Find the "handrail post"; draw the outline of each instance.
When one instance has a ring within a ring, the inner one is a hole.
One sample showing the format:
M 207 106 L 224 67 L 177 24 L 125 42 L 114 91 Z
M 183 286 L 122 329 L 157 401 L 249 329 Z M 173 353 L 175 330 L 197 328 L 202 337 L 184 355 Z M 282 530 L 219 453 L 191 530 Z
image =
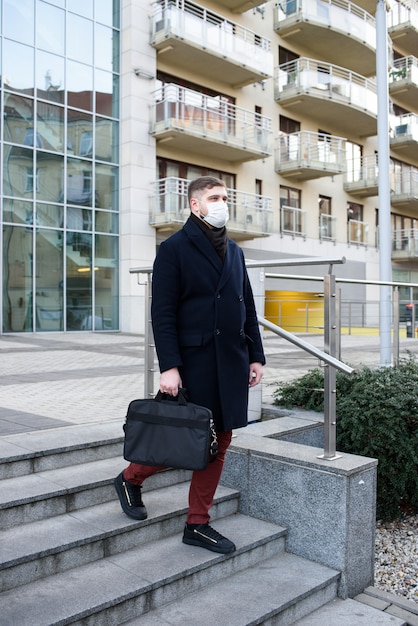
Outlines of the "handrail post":
M 324 454 L 319 457 L 328 460 L 335 460 L 340 455 L 336 455 L 336 368 L 330 364 L 326 364 L 324 370 Z M 330 269 L 330 273 L 324 277 L 324 352 L 336 358 L 337 350 L 337 298 L 335 276 Z
M 393 362 L 395 366 L 399 364 L 399 348 L 400 344 L 399 342 L 400 322 L 399 299 L 399 290 L 398 286 L 395 286 L 392 291 L 393 307 L 393 314 L 392 312 L 393 320 Z
M 144 398 L 150 397 L 154 396 L 154 343 L 151 319 L 151 273 L 148 273 L 144 282 L 144 341 L 145 345 L 144 358 L 144 369 L 145 373 L 144 378 Z

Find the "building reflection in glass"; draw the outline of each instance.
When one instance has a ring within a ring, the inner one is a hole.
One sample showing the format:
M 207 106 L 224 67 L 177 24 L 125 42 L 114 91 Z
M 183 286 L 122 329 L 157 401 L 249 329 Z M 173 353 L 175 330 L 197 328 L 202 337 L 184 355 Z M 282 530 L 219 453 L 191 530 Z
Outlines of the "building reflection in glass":
M 10 0 L 5 0 L 2 32 L 4 53 L 1 70 L 3 95 L 2 223 L 3 251 L 2 332 L 118 329 L 118 215 L 119 69 L 118 32 L 112 2 L 103 2 L 95 22 L 87 9 L 91 3 L 86 1 L 83 15 L 67 14 L 62 8 L 33 0 L 22 0 L 18 7 Z M 76 31 L 85 33 L 84 45 L 71 48 L 79 38 L 70 35 Z M 98 63 L 93 66 L 93 51 Z M 34 48 L 35 32 L 38 49 Z

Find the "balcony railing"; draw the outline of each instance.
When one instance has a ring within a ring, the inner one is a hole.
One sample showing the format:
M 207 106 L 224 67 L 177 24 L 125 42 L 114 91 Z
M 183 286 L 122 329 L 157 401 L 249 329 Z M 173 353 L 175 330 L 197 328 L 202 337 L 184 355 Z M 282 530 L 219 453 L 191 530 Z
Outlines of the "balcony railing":
M 227 189 L 228 197 L 229 220 L 227 225 L 228 231 L 236 239 L 248 239 L 266 236 L 272 234 L 273 222 L 272 199 L 269 197 L 245 192 L 233 189 Z M 167 231 L 174 231 L 179 229 L 190 215 L 190 210 L 188 206 L 187 189 L 190 181 L 174 177 L 169 177 L 155 181 L 153 193 L 151 197 L 150 214 L 150 226 Z
M 408 158 L 418 160 L 418 114 L 410 113 L 395 118 L 391 128 L 390 145 L 391 149 L 395 151 L 399 151 Z
M 336 223 L 337 225 L 336 216 L 325 214 L 320 214 L 319 229 L 319 239 L 322 241 L 336 241 Z
M 418 218 L 418 168 L 409 165 L 403 164 L 399 170 L 394 163 L 392 164 L 391 183 L 391 204 L 396 207 L 400 208 L 403 214 Z
M 396 230 L 393 232 L 392 243 L 392 259 L 397 260 L 403 260 L 416 259 L 418 256 L 418 230 L 413 228 L 409 229 Z
M 246 161 L 271 156 L 271 119 L 251 111 L 240 108 L 224 100 L 221 96 L 213 97 L 173 84 L 166 84 L 154 92 L 154 104 L 152 108 L 151 133 L 159 140 L 169 141 L 179 149 L 200 153 L 204 151 L 206 155 L 233 161 Z
M 346 170 L 345 138 L 308 131 L 300 131 L 295 133 L 281 134 L 277 139 L 275 154 L 275 171 L 286 177 L 291 177 L 297 180 L 307 180 L 342 173 Z
M 291 207 L 286 205 L 282 205 L 280 210 L 281 220 L 281 235 L 290 235 L 293 237 L 306 237 L 305 223 L 306 219 L 306 211 L 299 208 Z
M 417 108 L 418 96 L 418 59 L 413 56 L 408 56 L 395 60 L 389 74 L 389 92 L 391 97 L 401 106 L 410 110 L 414 110 Z
M 270 40 L 200 5 L 185 0 L 160 0 L 154 4 L 151 24 L 151 45 L 155 47 L 167 63 L 189 70 L 198 68 L 200 75 L 225 82 L 237 87 L 271 77 L 273 73 L 273 58 Z
M 293 114 L 308 114 L 322 124 L 328 124 L 330 116 L 337 127 L 341 128 L 343 134 L 348 135 L 354 132 L 358 135 L 370 136 L 376 134 L 377 108 L 377 92 L 375 79 L 367 78 L 341 67 L 317 60 L 302 57 L 284 64 L 275 69 L 275 98 L 284 107 L 289 108 Z
M 414 53 L 418 48 L 418 3 L 414 0 L 407 0 L 407 1 L 391 3 L 391 8 L 388 14 L 387 23 L 388 27 L 388 31 L 397 48 L 404 54 Z
M 368 223 L 362 221 L 356 220 L 348 220 L 347 229 L 348 243 L 351 245 L 364 246 L 368 246 L 368 235 L 369 227 Z
M 376 32 L 375 18 L 363 9 L 347 0 L 284 0 L 276 4 L 274 11 L 274 28 L 283 38 L 297 45 L 302 45 L 323 58 L 327 58 L 331 53 L 333 62 L 368 76 L 375 74 Z
M 363 197 L 368 197 L 378 195 L 378 159 L 377 155 L 370 155 L 362 158 L 349 160 L 347 164 L 347 171 L 344 177 L 344 181 L 343 186 L 345 191 L 351 194 Z

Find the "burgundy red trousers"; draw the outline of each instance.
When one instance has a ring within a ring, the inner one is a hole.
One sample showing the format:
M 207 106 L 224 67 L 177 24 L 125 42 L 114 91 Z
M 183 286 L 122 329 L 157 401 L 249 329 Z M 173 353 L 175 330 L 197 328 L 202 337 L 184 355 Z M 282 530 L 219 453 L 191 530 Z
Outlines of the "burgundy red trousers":
M 194 524 L 203 524 L 208 522 L 210 518 L 209 511 L 212 505 L 216 489 L 219 483 L 224 463 L 225 455 L 231 441 L 232 431 L 217 432 L 218 442 L 218 454 L 215 460 L 209 463 L 205 469 L 193 472 L 189 491 L 189 506 L 187 519 L 187 523 Z M 162 467 L 147 466 L 134 463 L 131 463 L 124 471 L 123 475 L 125 480 L 137 485 L 142 485 L 145 479 L 166 468 Z

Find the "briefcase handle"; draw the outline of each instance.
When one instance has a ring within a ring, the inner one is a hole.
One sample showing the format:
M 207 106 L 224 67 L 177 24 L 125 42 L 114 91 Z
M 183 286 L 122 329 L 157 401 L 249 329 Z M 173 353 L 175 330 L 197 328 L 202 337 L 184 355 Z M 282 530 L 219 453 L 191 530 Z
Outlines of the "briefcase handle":
M 169 400 L 173 400 L 173 401 L 177 400 L 178 404 L 183 406 L 187 405 L 188 399 L 187 393 L 187 389 L 180 387 L 178 390 L 178 394 L 177 398 L 175 398 L 169 394 L 164 393 L 159 390 L 155 397 L 155 401 Z

